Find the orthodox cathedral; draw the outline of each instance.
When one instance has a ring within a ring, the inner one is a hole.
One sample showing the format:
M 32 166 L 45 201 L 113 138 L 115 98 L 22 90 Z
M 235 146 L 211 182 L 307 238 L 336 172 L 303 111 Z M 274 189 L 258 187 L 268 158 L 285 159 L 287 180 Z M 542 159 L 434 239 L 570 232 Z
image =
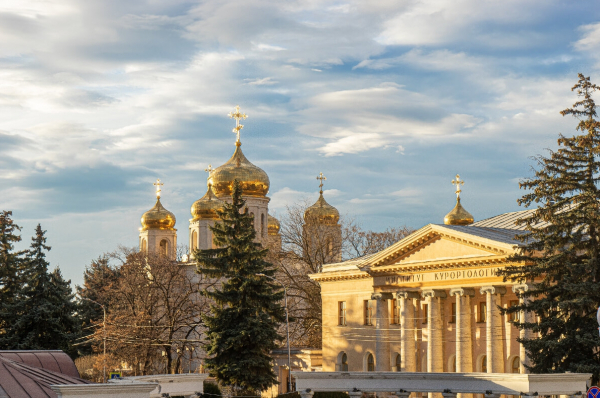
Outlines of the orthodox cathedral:
M 456 204 L 441 223 L 427 225 L 382 251 L 359 258 L 341 261 L 341 229 L 338 211 L 326 202 L 322 189 L 324 177 L 321 173 L 317 179 L 321 179 L 319 199 L 304 213 L 303 237 L 324 242 L 329 260 L 319 273 L 308 275 L 321 286 L 322 318 L 322 350 L 297 350 L 290 370 L 357 371 L 463 372 L 525 373 L 529 358 L 517 338 L 531 338 L 530 331 L 517 329 L 513 322 L 521 318 L 530 323 L 534 318 L 530 313 L 502 315 L 499 309 L 518 304 L 529 285 L 506 282 L 496 273 L 500 268 L 513 265 L 509 256 L 517 252 L 519 243 L 514 237 L 525 232 L 515 221 L 531 210 L 509 213 L 476 222 L 460 201 L 462 182 L 458 175 L 452 182 L 456 187 Z M 247 117 L 237 108 L 228 115 L 237 121 L 233 131 L 237 134 L 234 153 L 228 161 L 214 170 L 209 165 L 206 194 L 192 204 L 189 226 L 190 256 L 195 249 L 213 248 L 211 229 L 218 217 L 216 212 L 226 202 L 230 203 L 233 183 L 237 178 L 241 183 L 248 210 L 253 216 L 258 242 L 280 249 L 279 222 L 268 213 L 270 181 L 265 171 L 251 163 L 242 152 L 239 134 L 242 126 L 239 121 Z M 160 181 L 157 181 L 157 203 L 142 216 L 139 243 L 141 251 L 158 253 L 174 258 L 177 236 L 175 216 L 162 205 L 160 199 Z M 274 365 L 281 381 L 288 376 L 287 362 L 276 359 Z M 275 393 L 286 393 L 286 383 L 280 383 Z
M 236 120 L 236 126 L 232 131 L 237 134 L 234 153 L 228 161 L 214 170 L 210 164 L 208 167 L 207 190 L 204 196 L 193 203 L 191 207 L 191 218 L 189 222 L 189 258 L 191 259 L 195 250 L 214 248 L 211 228 L 218 219 L 217 210 L 221 209 L 224 202 L 230 203 L 234 180 L 240 181 L 244 200 L 249 213 L 253 216 L 257 242 L 277 250 L 281 250 L 281 239 L 279 234 L 280 222 L 268 213 L 270 180 L 266 172 L 249 161 L 241 150 L 240 132 L 244 125 L 239 122 L 248 116 L 240 111 L 239 106 L 228 116 Z M 158 179 L 155 184 L 157 200 L 155 206 L 142 215 L 139 242 L 140 251 L 165 255 L 174 259 L 177 243 L 176 216 L 162 205 L 160 198 L 162 183 Z M 304 214 L 304 233 L 308 236 L 321 235 L 321 231 L 326 231 L 325 250 L 333 252 L 326 257 L 341 261 L 341 252 L 338 248 L 341 241 L 341 229 L 338 210 L 326 202 L 322 189 L 324 177 L 322 173 L 316 178 L 321 181 L 319 198 Z M 319 229 L 319 234 L 312 233 Z

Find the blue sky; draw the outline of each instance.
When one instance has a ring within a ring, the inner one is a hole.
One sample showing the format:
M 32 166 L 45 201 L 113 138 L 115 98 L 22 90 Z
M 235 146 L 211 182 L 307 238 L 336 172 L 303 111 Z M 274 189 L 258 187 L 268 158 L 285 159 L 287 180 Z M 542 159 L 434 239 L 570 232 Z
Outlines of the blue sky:
M 576 121 L 558 114 L 576 100 L 570 90 L 580 71 L 600 83 L 600 9 L 595 1 L 386 1 L 229 1 L 4 0 L 0 6 L 0 182 L 3 186 L 0 208 L 13 211 L 27 245 L 38 221 L 48 232 L 51 262 L 75 283 L 81 283 L 83 268 L 94 258 L 121 245 L 136 246 L 140 215 L 154 205 L 152 181 L 163 179 L 163 204 L 177 215 L 180 244 L 187 242 L 190 205 L 205 193 L 206 165 L 219 166 L 229 158 L 234 148 L 233 122 L 225 116 L 238 104 L 249 115 L 242 133 L 243 150 L 251 161 L 264 169 L 271 179 L 271 212 L 282 216 L 288 203 L 316 198 L 319 171 L 326 175 L 326 199 L 343 213 L 374 230 L 403 225 L 418 228 L 428 223 L 440 223 L 455 203 L 451 180 L 457 172 L 464 178 L 463 205 L 478 219 L 518 209 L 519 179 L 531 175 L 531 157 L 555 146 L 558 133 L 573 134 Z

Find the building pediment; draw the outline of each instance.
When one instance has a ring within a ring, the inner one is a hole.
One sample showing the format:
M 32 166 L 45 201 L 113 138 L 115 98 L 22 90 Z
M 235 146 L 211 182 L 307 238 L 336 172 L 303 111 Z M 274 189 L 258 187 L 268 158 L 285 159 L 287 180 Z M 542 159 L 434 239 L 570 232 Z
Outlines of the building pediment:
M 431 224 L 424 227 L 381 252 L 369 257 L 357 265 L 360 270 L 368 272 L 380 272 L 384 269 L 395 268 L 412 268 L 411 266 L 427 267 L 428 264 L 433 266 L 446 263 L 456 265 L 460 263 L 467 264 L 496 263 L 515 253 L 519 244 L 514 237 L 522 231 L 507 230 L 467 226 L 451 226 Z

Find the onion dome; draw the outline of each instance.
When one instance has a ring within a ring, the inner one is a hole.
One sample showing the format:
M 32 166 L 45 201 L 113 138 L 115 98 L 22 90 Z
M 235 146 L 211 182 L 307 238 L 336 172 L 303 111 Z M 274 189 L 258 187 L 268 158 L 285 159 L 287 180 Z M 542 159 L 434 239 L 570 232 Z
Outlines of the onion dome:
M 320 190 L 320 195 L 316 203 L 311 206 L 305 211 L 304 215 L 304 219 L 307 224 L 337 224 L 340 218 L 338 210 L 334 207 L 327 203 L 323 196 L 323 192 Z
M 157 201 L 154 207 L 148 211 L 144 213 L 141 219 L 142 230 L 154 229 L 167 230 L 173 230 L 176 223 L 175 215 L 163 207 L 162 203 L 160 202 L 160 198 L 157 198 Z
M 208 185 L 212 185 L 214 192 L 218 197 L 231 196 L 233 189 L 233 184 L 236 179 L 240 182 L 244 196 L 265 197 L 269 190 L 270 182 L 267 174 L 260 168 L 248 161 L 241 149 L 241 142 L 237 140 L 235 152 L 232 157 L 223 165 L 212 171 L 207 181 Z
M 193 203 L 191 207 L 192 221 L 195 221 L 201 219 L 218 219 L 217 210 L 221 210 L 223 206 L 223 202 L 215 196 L 211 186 L 209 185 L 208 189 L 205 195 L 200 199 Z
M 280 224 L 278 220 L 274 217 L 270 215 L 267 216 L 268 222 L 268 235 L 278 235 L 279 233 L 280 228 Z
M 452 181 L 452 184 L 456 185 L 457 189 L 455 193 L 457 194 L 457 201 L 455 207 L 445 216 L 444 220 L 444 224 L 449 225 L 468 225 L 473 223 L 474 219 L 472 215 L 467 211 L 463 208 L 460 202 L 460 195 L 461 191 L 460 186 L 464 184 L 464 181 L 460 180 L 460 177 L 457 173 L 456 179 Z

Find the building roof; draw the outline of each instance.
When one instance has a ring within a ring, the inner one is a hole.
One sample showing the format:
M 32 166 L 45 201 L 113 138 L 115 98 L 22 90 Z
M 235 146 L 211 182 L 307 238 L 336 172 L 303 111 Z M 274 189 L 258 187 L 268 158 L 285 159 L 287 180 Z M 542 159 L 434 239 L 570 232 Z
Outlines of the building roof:
M 41 368 L 76 378 L 80 378 L 80 375 L 72 359 L 64 352 L 60 350 L 2 350 L 0 353 L 0 358 L 5 358 L 16 362 L 20 362 L 33 367 Z
M 90 382 L 80 378 L 73 362 L 68 355 L 61 351 L 0 351 L 0 398 L 41 398 L 45 397 L 56 398 L 57 394 L 50 389 L 50 385 L 81 384 L 90 384 Z
M 490 227 L 477 226 L 474 224 L 466 226 L 460 225 L 451 225 L 437 224 L 437 226 L 448 229 L 491 240 L 498 242 L 518 245 L 521 241 L 516 240 L 514 236 L 526 234 L 528 231 L 517 229 Z
M 506 213 L 475 222 L 476 223 L 471 224 L 471 227 L 478 227 L 499 228 L 513 230 L 525 230 L 525 226 L 516 224 L 517 219 L 525 217 L 531 214 L 537 210 L 535 209 L 530 209 L 528 210 L 518 211 L 514 212 Z

